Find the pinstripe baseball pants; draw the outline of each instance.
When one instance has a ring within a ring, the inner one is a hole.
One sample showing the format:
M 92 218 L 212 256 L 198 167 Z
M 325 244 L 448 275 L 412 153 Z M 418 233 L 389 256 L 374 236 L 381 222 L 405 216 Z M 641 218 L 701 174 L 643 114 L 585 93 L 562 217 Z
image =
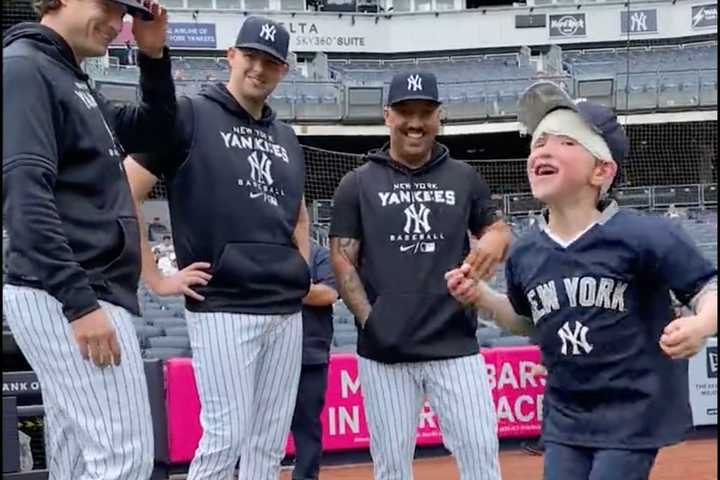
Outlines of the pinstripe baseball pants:
M 300 373 L 302 348 L 302 321 L 300 312 L 290 315 L 256 315 L 221 313 L 200 313 L 186 312 L 193 356 L 193 364 L 201 406 L 201 422 L 203 434 L 190 467 L 188 480 L 230 480 L 239 456 L 239 480 L 277 480 L 294 409 Z
M 104 302 L 99 303 L 114 325 L 122 354 L 121 365 L 101 368 L 83 359 L 60 303 L 45 291 L 6 284 L 3 289 L 3 302 L 4 312 L 16 342 L 40 381 L 46 422 L 46 456 L 50 480 L 147 480 L 152 473 L 154 449 L 152 425 L 146 379 L 139 346 L 129 312 L 123 308 Z
M 441 425 L 444 446 L 456 457 L 461 480 L 500 480 L 498 454 L 497 422 L 483 358 L 480 354 L 453 359 L 413 363 L 385 364 L 359 357 L 359 372 L 370 439 L 370 451 L 373 459 L 375 480 L 411 480 L 416 435 L 421 409 L 426 395 Z

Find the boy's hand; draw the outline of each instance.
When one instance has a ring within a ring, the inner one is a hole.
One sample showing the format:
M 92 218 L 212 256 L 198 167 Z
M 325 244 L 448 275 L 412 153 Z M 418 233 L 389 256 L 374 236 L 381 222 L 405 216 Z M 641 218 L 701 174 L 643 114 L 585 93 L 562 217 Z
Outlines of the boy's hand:
M 694 355 L 701 349 L 705 342 L 707 335 L 705 331 L 703 319 L 697 316 L 688 316 L 676 319 L 667 325 L 664 330 L 659 343 L 662 350 L 670 357 L 674 359 L 688 358 Z
M 476 304 L 480 297 L 478 285 L 478 281 L 474 279 L 470 276 L 470 267 L 464 264 L 462 267 L 451 270 L 445 274 L 448 289 L 452 296 L 462 304 L 471 306 Z

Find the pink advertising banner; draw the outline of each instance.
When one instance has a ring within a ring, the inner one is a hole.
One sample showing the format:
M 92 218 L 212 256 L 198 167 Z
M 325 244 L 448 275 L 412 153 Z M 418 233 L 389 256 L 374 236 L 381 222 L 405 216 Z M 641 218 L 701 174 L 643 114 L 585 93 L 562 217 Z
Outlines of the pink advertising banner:
M 488 376 L 498 417 L 498 437 L 527 437 L 539 435 L 542 416 L 542 399 L 544 387 L 544 378 L 531 376 L 532 366 L 540 360 L 540 354 L 535 346 L 523 347 L 512 347 L 482 350 L 486 363 Z M 336 354 L 331 356 L 329 367 L 326 405 L 321 415 L 323 430 L 323 450 L 337 450 L 364 449 L 369 447 L 369 438 L 362 401 L 361 388 L 358 378 L 356 355 L 352 354 Z M 202 432 L 199 420 L 200 407 L 190 359 L 183 358 L 166 361 L 166 395 L 168 422 L 169 454 L 172 463 L 190 462 Z M 417 445 L 441 444 L 442 439 L 437 418 L 426 401 L 419 419 L 417 435 Z M 289 435 L 286 453 L 294 454 L 294 443 Z

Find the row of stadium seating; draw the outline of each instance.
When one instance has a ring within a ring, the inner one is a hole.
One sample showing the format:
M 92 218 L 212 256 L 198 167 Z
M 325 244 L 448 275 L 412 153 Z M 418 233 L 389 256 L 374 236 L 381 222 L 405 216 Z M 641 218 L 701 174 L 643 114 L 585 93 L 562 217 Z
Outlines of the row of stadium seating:
M 695 45 L 652 47 L 635 47 L 628 50 L 622 48 L 600 49 L 589 49 L 563 52 L 563 62 L 568 72 L 578 75 L 597 73 L 605 74 L 609 71 L 624 74 L 628 69 L 632 72 L 657 72 L 708 69 L 717 70 L 717 43 L 704 43 Z
M 324 71 L 313 71 L 309 78 L 298 67 L 294 67 L 268 100 L 280 119 L 288 121 L 339 121 L 348 120 L 376 122 L 382 119 L 382 102 L 379 96 L 355 105 L 348 94 L 348 88 L 364 86 L 387 89 L 392 75 L 398 71 L 413 68 L 421 68 L 436 72 L 440 81 L 439 90 L 447 121 L 464 121 L 515 117 L 519 94 L 538 78 L 550 78 L 560 83 L 574 95 L 588 97 L 622 110 L 646 110 L 709 107 L 717 105 L 717 41 L 699 44 L 625 49 L 605 49 L 566 51 L 561 54 L 562 71 L 549 71 L 531 63 L 527 50 L 517 53 L 400 60 L 354 60 L 330 59 Z M 209 82 L 228 80 L 229 76 L 228 64 L 224 58 L 174 57 L 176 87 L 179 94 L 194 94 Z M 108 98 L 118 101 L 131 101 L 137 98 L 137 68 L 111 67 L 91 73 Z
M 141 285 L 138 293 L 143 316 L 134 319 L 137 336 L 144 358 L 155 358 L 190 357 L 191 353 L 188 329 L 184 313 L 184 297 L 158 297 Z M 705 210 L 703 211 L 691 211 L 689 215 L 681 216 L 672 220 L 679 222 L 698 245 L 701 251 L 717 266 L 717 210 Z M 332 350 L 353 351 L 357 341 L 357 333 L 352 315 L 341 300 L 334 305 Z M 528 344 L 529 339 L 525 337 L 517 337 L 479 318 L 478 339 L 482 347 L 490 347 Z M 516 237 L 522 236 L 535 220 L 531 217 L 513 217 L 508 220 Z M 499 291 L 505 291 L 505 274 L 504 267 L 500 266 L 490 285 Z M 10 334 L 4 321 L 3 330 L 6 337 Z
M 182 297 L 158 297 L 142 286 L 139 292 L 143 316 L 135 320 L 137 335 L 145 358 L 156 358 L 187 357 L 191 356 L 190 344 L 184 314 L 184 302 Z M 702 251 L 717 265 L 717 210 L 695 211 L 691 216 L 674 219 L 680 223 L 697 243 Z M 353 350 L 357 341 L 357 333 L 352 315 L 342 301 L 338 301 L 334 307 L 332 350 Z M 483 347 L 492 347 L 529 344 L 529 338 L 515 336 L 480 319 L 477 335 L 478 340 Z M 516 236 L 522 236 L 533 222 L 530 216 L 509 219 Z M 500 291 L 505 291 L 505 271 L 501 265 L 491 283 L 492 287 Z
M 333 80 L 343 84 L 376 84 L 388 83 L 393 74 L 409 69 L 420 68 L 435 72 L 441 83 L 463 82 L 485 80 L 528 79 L 539 73 L 522 56 L 516 53 L 399 60 L 365 59 L 360 60 L 328 59 L 328 70 L 317 75 L 319 81 Z M 633 73 L 652 72 L 656 73 L 707 70 L 717 70 L 717 42 L 705 42 L 698 44 L 664 46 L 599 49 L 568 50 L 562 52 L 562 63 L 567 73 L 580 77 L 596 74 L 625 74 L 628 70 Z M 219 79 L 227 79 L 229 75 L 229 65 L 225 57 L 173 57 L 173 67 L 179 80 L 205 80 L 210 76 Z M 113 67 L 104 72 L 109 76 L 119 79 L 137 79 L 136 68 L 120 68 L 112 63 Z M 287 84 L 294 81 L 314 81 L 314 79 L 303 76 L 301 70 L 294 68 L 284 80 Z

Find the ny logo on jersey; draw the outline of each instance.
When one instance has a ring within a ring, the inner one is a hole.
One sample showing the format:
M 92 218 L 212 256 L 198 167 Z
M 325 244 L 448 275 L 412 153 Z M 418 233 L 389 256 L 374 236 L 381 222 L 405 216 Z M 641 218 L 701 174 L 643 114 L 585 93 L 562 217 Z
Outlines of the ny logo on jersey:
M 88 91 L 84 90 L 75 90 L 74 94 L 75 93 L 80 100 L 81 100 L 88 110 L 99 107 L 94 97 Z
M 561 353 L 564 355 L 568 355 L 568 344 L 572 345 L 572 355 L 588 354 L 592 351 L 593 347 L 587 340 L 587 335 L 590 329 L 582 324 L 582 323 L 575 321 L 574 329 L 570 327 L 570 323 L 566 321 L 558 331 L 558 335 L 562 341 Z
M 261 158 L 258 158 L 258 152 L 256 151 L 248 156 L 248 161 L 251 167 L 251 176 L 252 180 L 259 183 L 263 183 L 267 185 L 272 185 L 274 182 L 270 170 L 272 161 L 270 159 L 265 153 L 261 153 Z
M 260 36 L 266 41 L 275 42 L 276 26 L 268 24 L 263 24 L 261 28 Z
M 430 209 L 419 203 L 419 208 L 417 208 L 416 204 L 412 204 L 403 211 L 406 216 L 406 222 L 404 228 L 405 233 L 415 233 L 413 234 L 427 233 L 430 229 L 429 219 Z
M 419 75 L 415 74 L 417 75 L 410 75 L 407 79 L 408 83 L 407 90 L 410 91 L 422 91 L 422 79 Z

